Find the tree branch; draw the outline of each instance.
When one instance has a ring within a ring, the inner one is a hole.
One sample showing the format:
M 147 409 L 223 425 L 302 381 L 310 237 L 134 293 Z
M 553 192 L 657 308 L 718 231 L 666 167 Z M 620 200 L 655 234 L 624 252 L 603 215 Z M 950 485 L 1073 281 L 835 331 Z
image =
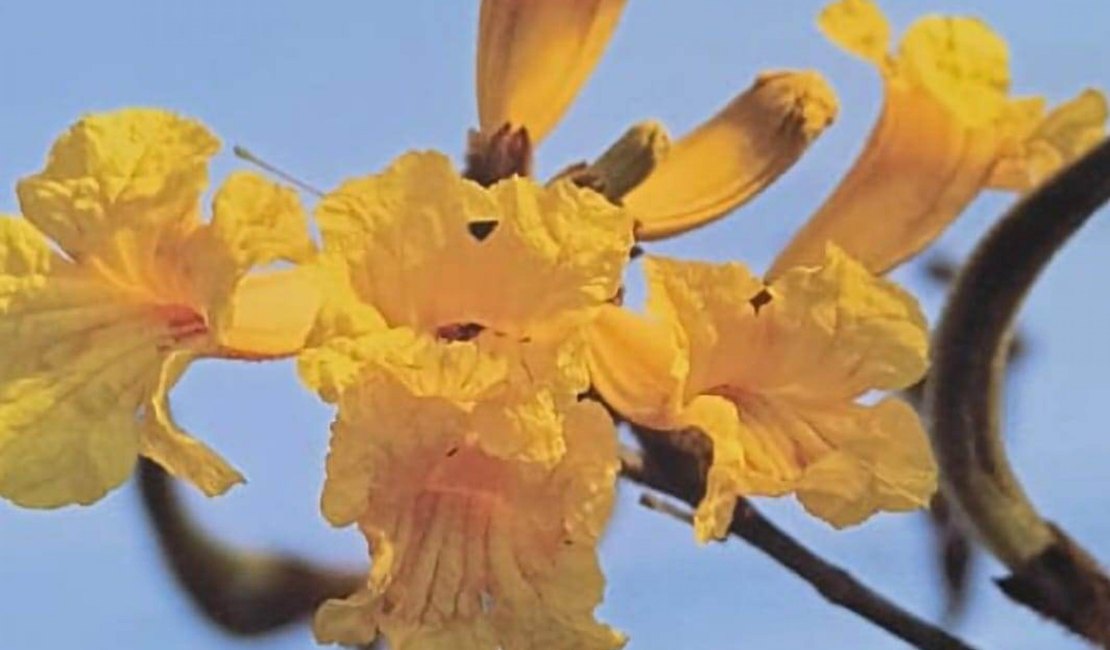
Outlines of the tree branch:
M 1029 501 L 1008 462 L 1000 429 L 1000 405 L 1008 337 L 1015 317 L 1029 289 L 1054 255 L 1102 204 L 1110 199 L 1110 143 L 1108 139 L 1013 207 L 983 239 L 957 279 L 936 334 L 927 399 L 932 438 L 945 488 L 977 531 L 986 546 L 1014 572 L 999 585 L 1012 598 L 1056 620 L 1082 636 L 1110 648 L 1110 583 L 1095 560 L 1058 528 L 1042 518 Z
M 729 532 L 754 546 L 810 584 L 829 602 L 845 608 L 922 650 L 972 650 L 970 645 L 907 612 L 896 604 L 871 590 L 844 570 L 827 562 L 803 546 L 761 515 L 748 501 L 741 499 L 736 506 Z M 690 483 L 691 472 L 678 471 L 679 481 L 674 481 L 675 473 L 660 470 L 660 465 L 652 460 L 658 452 L 658 446 L 656 452 L 643 455 L 626 447 L 621 450 L 622 475 L 627 479 L 676 498 L 695 507 L 704 492 L 704 486 Z M 692 520 L 687 512 L 645 494 L 641 501 L 650 507 L 688 522 Z M 665 462 L 668 466 L 688 462 L 692 468 L 700 462 L 693 459 L 679 460 L 674 456 L 688 456 L 684 451 L 671 450 L 672 457 Z
M 229 546 L 210 537 L 191 520 L 176 494 L 172 478 L 153 462 L 141 459 L 138 470 L 138 483 L 144 509 L 152 524 L 164 557 L 175 578 L 197 607 L 205 616 L 231 634 L 242 636 L 258 635 L 307 618 L 325 599 L 346 597 L 357 590 L 365 581 L 365 576 L 317 567 L 297 557 L 246 551 Z

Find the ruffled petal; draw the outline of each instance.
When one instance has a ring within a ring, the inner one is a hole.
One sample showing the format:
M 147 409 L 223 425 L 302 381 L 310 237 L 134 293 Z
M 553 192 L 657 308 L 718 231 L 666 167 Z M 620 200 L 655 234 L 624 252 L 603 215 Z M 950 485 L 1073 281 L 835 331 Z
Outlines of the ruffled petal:
M 1014 191 L 1026 191 L 1033 188 L 1068 163 L 1076 159 L 1095 145 L 1104 136 L 1108 110 L 1106 98 L 1101 92 L 1088 88 L 1071 100 L 1060 105 L 1045 115 L 1042 101 L 1032 100 L 1025 138 L 1011 149 L 1005 151 L 992 169 L 988 187 Z
M 750 370 L 741 370 L 732 382 L 757 387 L 760 391 L 809 399 L 855 399 L 870 390 L 893 390 L 905 388 L 923 377 L 928 361 L 928 330 L 926 321 L 914 297 L 893 283 L 870 273 L 859 263 L 834 246 L 829 247 L 822 267 L 799 267 L 786 272 L 771 288 L 777 298 L 765 307 L 769 330 L 767 343 L 752 350 L 739 366 L 750 366 Z
M 908 404 L 895 398 L 887 398 L 874 407 L 860 407 L 846 416 L 836 417 L 821 431 L 835 446 L 836 450 L 807 467 L 797 486 L 798 498 L 809 512 L 837 527 L 857 524 L 879 511 L 897 512 L 924 508 L 937 488 L 937 468 L 929 447 L 928 438 L 916 413 Z M 814 417 L 812 422 L 821 422 L 821 417 Z
M 480 124 L 484 132 L 493 133 L 506 124 L 526 128 L 532 143 L 538 143 L 555 126 L 586 81 L 602 54 L 618 22 L 626 0 L 536 0 L 525 2 L 514 0 L 484 0 L 481 6 L 477 66 L 477 89 Z
M 891 47 L 891 27 L 884 14 L 872 0 L 841 0 L 825 7 L 819 17 L 818 24 L 827 38 L 841 48 L 880 67 L 887 65 L 887 57 Z
M 638 238 L 649 240 L 675 235 L 718 219 L 757 195 L 791 167 L 834 119 L 837 111 L 837 100 L 827 82 L 816 72 L 774 72 L 760 75 L 751 88 L 734 99 L 716 115 L 676 142 L 648 178 L 625 196 L 624 203 L 636 221 Z
M 142 251 L 122 251 L 118 233 L 123 229 L 143 234 L 143 245 L 153 250 L 161 234 L 173 230 L 187 232 L 199 224 L 197 206 L 207 183 L 207 161 L 219 149 L 219 141 L 197 122 L 157 109 L 129 109 L 84 117 L 53 145 L 44 171 L 22 180 L 17 186 L 23 215 L 75 259 L 94 254 L 117 260 Z

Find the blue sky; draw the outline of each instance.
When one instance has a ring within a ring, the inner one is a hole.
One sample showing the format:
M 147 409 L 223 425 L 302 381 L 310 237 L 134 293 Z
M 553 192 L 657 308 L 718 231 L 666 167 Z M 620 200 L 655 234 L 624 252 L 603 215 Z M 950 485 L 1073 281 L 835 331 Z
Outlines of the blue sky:
M 457 155 L 475 118 L 472 69 L 477 0 L 307 3 L 292 0 L 182 3 L 110 0 L 88 3 L 48 1 L 0 4 L 0 84 L 0 211 L 15 211 L 14 180 L 40 168 L 50 142 L 81 113 L 130 105 L 162 105 L 202 119 L 224 138 L 226 147 L 212 171 L 215 179 L 240 166 L 230 155 L 230 144 L 242 144 L 319 187 L 380 169 L 403 150 L 433 148 Z M 727 220 L 650 250 L 713 260 L 740 259 L 760 270 L 842 175 L 878 112 L 879 84 L 872 70 L 826 44 L 812 24 L 821 2 L 753 3 L 698 0 L 651 2 L 633 0 L 602 64 L 569 115 L 540 151 L 541 171 L 597 154 L 631 122 L 654 116 L 679 134 L 716 110 L 763 69 L 816 68 L 828 77 L 841 96 L 841 118 L 799 165 L 755 202 Z M 92 508 L 29 513 L 0 502 L 0 647 L 27 650 L 63 648 L 312 648 L 309 633 L 300 628 L 251 642 L 230 640 L 195 616 L 161 567 L 129 485 Z M 825 649 L 904 647 L 883 633 L 824 602 L 809 587 L 740 542 L 697 548 L 687 528 L 636 506 L 637 490 L 628 488 L 602 552 L 610 584 L 601 617 L 632 635 L 631 648 L 708 650 L 726 647 L 793 649 L 820 638 Z M 1105 286 L 1110 213 L 1095 219 L 1045 276 L 1026 307 L 1022 320 L 1032 339 L 1031 354 L 1010 394 L 1012 457 L 1035 502 L 1107 562 L 1110 556 L 1104 460 L 1110 456 L 1104 413 L 1110 308 Z M 208 362 L 194 366 L 173 395 L 179 419 L 243 468 L 251 483 L 218 500 L 189 499 L 201 519 L 229 540 L 357 567 L 365 558 L 357 533 L 329 529 L 316 511 L 330 411 L 298 386 L 290 364 L 255 366 Z M 1010 41 L 1016 92 L 1062 100 L 1087 85 L 1110 88 L 1110 42 L 1104 37 L 1110 6 L 1101 0 L 1064 0 L 1055 3 L 889 0 L 883 4 L 900 27 L 920 13 L 940 11 L 980 15 Z M 782 526 L 883 591 L 926 616 L 940 611 L 937 583 L 931 572 L 928 531 L 921 515 L 884 516 L 841 534 L 805 516 L 791 500 L 762 504 Z M 984 648 L 1083 648 L 1034 616 L 1007 604 L 987 581 L 1000 567 L 985 563 L 976 577 L 979 586 L 961 634 Z M 939 243 L 940 251 L 961 255 L 1010 198 L 985 195 Z M 935 311 L 940 298 L 912 264 L 896 273 Z

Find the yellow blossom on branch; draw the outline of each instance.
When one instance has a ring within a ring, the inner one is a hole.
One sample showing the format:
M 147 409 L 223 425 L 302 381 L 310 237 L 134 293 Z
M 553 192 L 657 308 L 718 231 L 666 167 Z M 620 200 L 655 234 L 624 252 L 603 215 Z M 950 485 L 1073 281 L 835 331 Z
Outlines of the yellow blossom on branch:
M 140 453 L 210 494 L 222 493 L 242 477 L 214 452 L 176 427 L 169 413 L 168 393 L 193 358 L 267 359 L 296 353 L 311 325 L 319 298 L 316 286 L 304 272 L 280 271 L 248 275 L 250 268 L 279 260 L 304 261 L 315 253 L 295 193 L 247 173 L 232 175 L 216 194 L 211 223 L 200 219 L 199 201 L 207 183 L 207 164 L 219 142 L 200 124 L 163 111 L 134 109 L 83 118 L 55 143 L 44 171 L 22 180 L 18 189 L 23 216 L 0 219 L 0 428 L 0 495 L 24 506 L 45 507 L 92 503 L 125 480 Z
M 388 358 L 393 365 L 407 367 L 414 363 L 405 353 L 411 340 L 469 346 L 478 354 L 502 360 L 496 371 L 508 380 L 508 394 L 495 403 L 515 425 L 504 441 L 507 450 L 527 449 L 533 458 L 555 462 L 562 451 L 557 412 L 589 387 L 582 333 L 598 309 L 616 295 L 631 243 L 631 225 L 624 212 L 599 195 L 564 181 L 545 188 L 526 178 L 507 179 L 487 189 L 460 176 L 446 157 L 430 152 L 404 155 L 382 174 L 351 180 L 323 198 L 315 214 L 324 240 L 323 262 L 340 291 L 333 291 L 301 360 L 302 377 L 327 400 L 334 401 L 367 362 Z
M 950 224 L 983 189 L 993 187 L 1026 190 L 1093 145 L 1101 137 L 1107 117 L 1106 98 L 1090 89 L 1046 115 L 1043 99 L 1011 99 L 1008 47 L 984 22 L 972 18 L 931 16 L 918 20 L 908 29 L 896 53 L 889 53 L 890 25 L 872 0 L 842 0 L 827 7 L 820 16 L 819 26 L 834 43 L 875 65 L 883 77 L 885 96 L 882 114 L 858 160 L 837 188 L 777 258 L 768 276 L 775 277 L 796 265 L 820 263 L 827 242 L 834 242 L 874 272 L 884 272 L 922 250 Z
M 491 398 L 484 381 L 500 372 L 494 361 L 459 343 L 424 347 L 419 365 L 368 368 L 339 398 L 322 504 L 325 515 L 333 525 L 358 524 L 370 543 L 373 565 L 366 588 L 348 598 L 326 602 L 316 615 L 315 630 L 321 642 L 367 644 L 381 631 L 396 650 L 436 648 L 536 648 L 603 649 L 623 646 L 622 636 L 594 620 L 592 612 L 601 599 L 604 582 L 596 558 L 596 545 L 611 513 L 617 469 L 615 432 L 609 415 L 597 403 L 579 402 L 564 409 L 560 430 L 566 450 L 554 464 L 487 450 L 486 438 L 503 436 L 481 412 L 480 403 Z
M 592 375 L 600 394 L 622 414 L 643 426 L 664 430 L 694 428 L 709 436 L 713 451 L 706 492 L 696 514 L 696 534 L 701 541 L 725 535 L 737 496 L 796 494 L 809 511 L 837 526 L 856 524 L 878 510 L 907 510 L 923 507 L 936 488 L 936 471 L 921 424 L 910 406 L 890 396 L 871 406 L 858 401 L 870 392 L 902 389 L 920 379 L 926 368 L 927 330 L 915 300 L 890 282 L 877 278 L 837 249 L 831 248 L 822 267 L 796 267 L 768 286 L 739 264 L 717 265 L 650 257 L 644 262 L 650 291 L 646 317 L 615 306 L 605 310 L 592 331 Z

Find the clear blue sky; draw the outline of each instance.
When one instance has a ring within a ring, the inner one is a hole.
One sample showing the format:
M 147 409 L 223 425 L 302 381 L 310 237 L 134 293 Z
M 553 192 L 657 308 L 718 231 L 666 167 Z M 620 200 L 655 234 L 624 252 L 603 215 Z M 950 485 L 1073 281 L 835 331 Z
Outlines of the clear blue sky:
M 458 155 L 474 117 L 472 69 L 477 0 L 388 2 L 186 1 L 0 2 L 0 211 L 14 211 L 14 180 L 39 168 L 51 141 L 82 112 L 132 105 L 161 105 L 200 118 L 224 138 L 227 148 L 214 169 L 216 179 L 236 166 L 229 145 L 243 144 L 320 187 L 380 169 L 403 150 L 432 147 Z M 874 72 L 825 43 L 812 24 L 821 2 L 632 1 L 605 60 L 565 121 L 544 145 L 539 162 L 545 171 L 596 153 L 633 121 L 656 116 L 679 134 L 723 104 L 761 69 L 790 67 L 820 69 L 841 96 L 842 118 L 800 165 L 752 205 L 719 224 L 652 250 L 718 260 L 742 259 L 760 270 L 838 179 L 876 116 L 880 88 Z M 250 642 L 229 640 L 194 615 L 162 569 L 137 508 L 135 491 L 127 486 L 93 508 L 48 513 L 21 511 L 0 502 L 0 647 L 22 650 L 239 648 L 296 649 L 313 647 L 304 628 Z M 631 649 L 800 648 L 819 638 L 824 650 L 904 647 L 854 616 L 827 606 L 809 587 L 740 542 L 697 549 L 687 528 L 634 505 L 638 491 L 626 488 L 602 556 L 610 582 L 602 617 L 632 635 Z M 1110 214 L 1103 214 L 1058 261 L 1030 299 L 1022 321 L 1032 338 L 1032 355 L 1011 392 L 1013 458 L 1035 501 L 1104 560 L 1110 560 L 1106 472 L 1110 436 L 1105 435 L 1110 314 L 1106 285 Z M 206 363 L 194 366 L 174 394 L 178 417 L 242 468 L 251 482 L 216 501 L 190 500 L 206 522 L 230 540 L 356 566 L 365 560 L 356 532 L 330 530 L 316 512 L 330 411 L 298 387 L 290 364 L 259 366 Z M 1109 4 L 1102 0 L 1036 2 L 889 0 L 884 5 L 902 27 L 918 12 L 952 11 L 983 16 L 1010 40 L 1016 89 L 1062 99 L 1088 84 L 1110 89 Z M 920 613 L 932 615 L 940 609 L 923 516 L 883 516 L 854 531 L 836 534 L 785 500 L 764 508 L 789 531 Z M 1004 602 L 987 580 L 1001 571 L 993 564 L 979 568 L 977 597 L 961 633 L 986 649 L 1082 648 L 1050 625 Z M 994 194 L 981 199 L 938 248 L 959 255 L 1010 199 Z M 934 311 L 939 299 L 911 266 L 897 275 L 921 290 Z

